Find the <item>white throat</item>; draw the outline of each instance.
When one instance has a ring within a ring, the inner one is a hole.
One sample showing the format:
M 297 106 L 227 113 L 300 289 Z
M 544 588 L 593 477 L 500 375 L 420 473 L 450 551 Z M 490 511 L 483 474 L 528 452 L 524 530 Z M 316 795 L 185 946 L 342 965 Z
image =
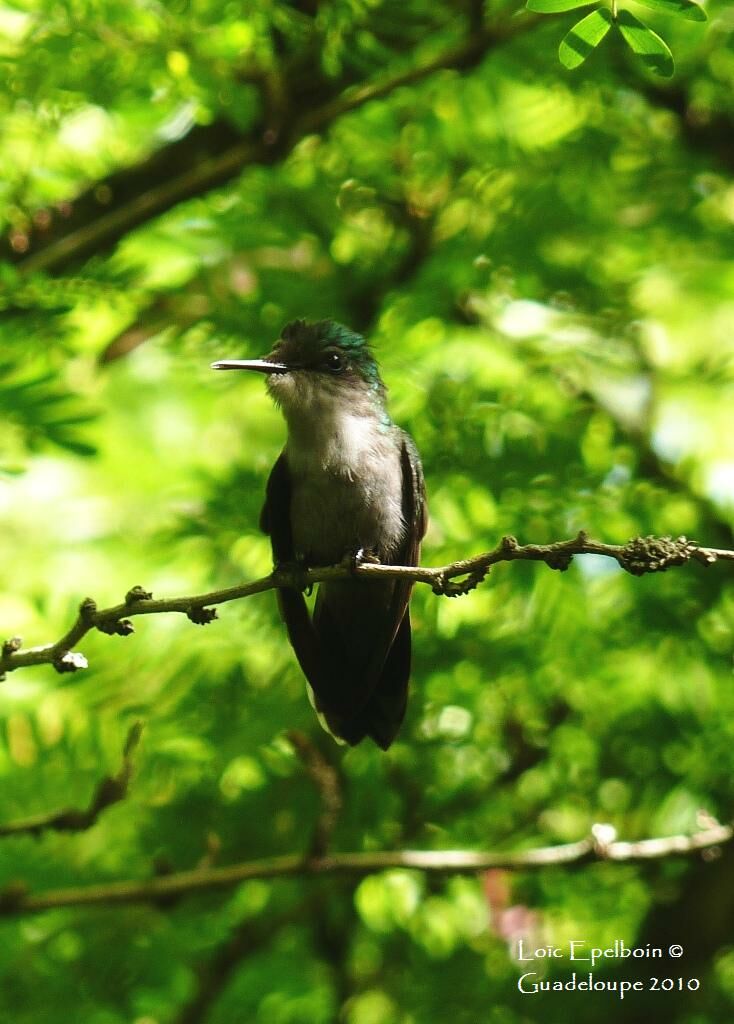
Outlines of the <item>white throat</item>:
M 318 408 L 289 415 L 287 449 L 290 468 L 296 473 L 309 473 L 323 471 L 349 476 L 372 455 L 377 455 L 384 442 L 384 430 L 372 409 L 346 408 L 342 400 L 325 400 Z

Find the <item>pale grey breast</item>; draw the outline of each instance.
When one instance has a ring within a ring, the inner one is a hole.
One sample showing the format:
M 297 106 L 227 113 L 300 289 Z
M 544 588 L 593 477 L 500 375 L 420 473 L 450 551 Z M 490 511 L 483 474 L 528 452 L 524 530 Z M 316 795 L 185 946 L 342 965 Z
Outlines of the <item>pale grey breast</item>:
M 299 445 L 290 434 L 286 450 L 291 480 L 291 520 L 296 554 L 312 564 L 331 564 L 360 548 L 377 553 L 381 560 L 388 560 L 404 540 L 406 526 L 402 513 L 402 472 L 399 445 L 394 427 L 385 428 L 375 418 L 346 414 L 323 424 L 316 439 L 312 433 L 306 445 Z

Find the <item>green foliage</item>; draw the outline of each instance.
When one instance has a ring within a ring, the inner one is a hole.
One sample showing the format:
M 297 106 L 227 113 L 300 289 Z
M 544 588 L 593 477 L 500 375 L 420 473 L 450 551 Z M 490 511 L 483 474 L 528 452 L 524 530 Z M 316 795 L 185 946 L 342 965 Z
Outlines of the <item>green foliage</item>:
M 674 64 L 672 55 L 668 46 L 658 35 L 627 11 L 620 11 L 618 18 L 619 31 L 634 53 L 639 56 L 645 66 L 654 73 L 666 77 L 671 77 L 674 72 Z
M 214 359 L 263 355 L 289 319 L 332 317 L 369 336 L 379 359 L 394 419 L 414 435 L 425 464 L 431 519 L 423 559 L 434 566 L 493 547 L 504 533 L 542 543 L 585 530 L 612 543 L 647 534 L 684 534 L 716 547 L 734 548 L 731 127 L 734 114 L 730 0 L 708 7 L 716 32 L 693 22 L 701 7 L 660 0 L 641 16 L 599 8 L 570 16 L 559 55 L 573 77 L 551 55 L 559 34 L 552 24 L 495 3 L 482 35 L 475 6 L 441 0 L 214 3 L 152 5 L 31 0 L 1 8 L 0 216 L 7 244 L 0 279 L 0 635 L 39 645 L 63 635 L 85 596 L 113 605 L 136 583 L 161 596 L 194 594 L 266 574 L 270 549 L 257 524 L 267 475 L 283 444 L 284 426 L 259 382 L 210 372 Z M 0 887 L 22 883 L 36 893 L 308 851 L 322 805 L 287 732 L 297 728 L 335 769 L 343 803 L 330 843 L 333 850 L 515 850 L 585 838 L 594 822 L 610 822 L 625 840 L 694 831 L 707 815 L 730 821 L 734 804 L 734 587 L 729 567 L 692 565 L 636 580 L 602 558 L 582 557 L 563 574 L 527 562 L 497 566 L 478 590 L 452 601 L 415 588 L 413 687 L 405 726 L 392 750 L 337 748 L 317 726 L 271 593 L 228 604 L 203 628 L 172 614 L 135 619 L 135 636 L 85 636 L 89 669 L 62 677 L 44 665 L 9 674 L 0 688 L 0 824 L 88 803 L 100 778 L 117 773 L 129 723 L 146 720 L 128 795 L 85 831 L 0 838 Z M 595 865 L 444 879 L 403 870 L 323 878 L 273 878 L 158 904 L 74 907 L 0 920 L 0 1019 L 20 1024 L 183 1024 L 185 1012 L 214 1024 L 442 1022 L 448 1011 L 457 1024 L 620 1020 L 629 1004 L 562 993 L 536 1005 L 518 994 L 513 939 L 685 946 L 678 974 L 701 977 L 701 991 L 665 993 L 664 1014 L 674 1024 L 714 1024 L 732 1018 L 731 856 L 720 859 Z M 646 73 L 671 67 L 650 42 L 652 27 L 669 41 L 679 71 L 673 91 Z M 602 978 L 647 977 L 648 962 L 602 966 Z M 641 994 L 629 1014 L 658 1020 L 663 1002 Z M 632 35 L 587 60 L 613 23 Z M 548 980 L 567 980 L 567 961 L 547 964 Z
M 596 0 L 527 0 L 526 6 L 528 10 L 539 13 L 559 13 L 585 6 L 590 6 Z
M 606 7 L 602 7 L 583 18 L 572 27 L 562 41 L 559 48 L 559 61 L 570 70 L 579 67 L 601 43 L 611 27 L 615 26 L 635 54 L 639 56 L 644 66 L 654 74 L 666 78 L 672 77 L 675 70 L 673 56 L 667 44 L 657 33 L 626 10 L 618 10 L 618 0 L 612 0 L 611 10 Z M 635 0 L 643 6 L 660 13 L 680 19 L 703 22 L 707 19 L 706 11 L 694 0 Z M 597 0 L 527 0 L 526 7 L 530 11 L 546 14 L 559 13 L 588 5 Z
M 693 0 L 634 0 L 645 7 L 665 14 L 677 16 L 687 20 L 698 21 L 707 21 L 707 16 L 705 10 Z M 620 23 L 623 20 L 620 15 Z
M 0 415 L 6 419 L 8 424 L 16 428 L 26 446 L 31 450 L 37 448 L 42 438 L 79 455 L 93 455 L 95 450 L 93 446 L 81 440 L 74 428 L 94 420 L 94 414 L 87 412 L 65 392 L 56 388 L 57 376 L 53 371 L 36 373 L 30 376 L 12 362 L 0 362 Z M 6 450 L 4 458 L 9 458 Z
M 614 22 L 609 11 L 602 9 L 593 12 L 574 25 L 562 41 L 559 48 L 559 60 L 565 67 L 572 69 L 580 65 L 599 44 L 606 35 Z

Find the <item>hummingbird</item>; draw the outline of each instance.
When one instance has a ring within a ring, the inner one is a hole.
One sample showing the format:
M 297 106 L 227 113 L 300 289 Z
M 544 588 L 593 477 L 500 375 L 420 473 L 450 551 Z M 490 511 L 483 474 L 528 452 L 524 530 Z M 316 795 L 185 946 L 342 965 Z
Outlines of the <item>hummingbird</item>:
M 269 476 L 259 527 L 270 536 L 274 565 L 327 566 L 351 559 L 410 566 L 417 565 L 427 522 L 427 508 L 421 460 L 412 438 L 392 422 L 386 407 L 386 389 L 370 346 L 363 336 L 332 320 L 312 322 L 297 320 L 285 326 L 271 352 L 259 360 L 218 360 L 211 367 L 220 370 L 248 370 L 265 374 L 267 390 L 286 420 L 287 441 Z M 368 736 L 386 751 L 399 731 L 406 710 L 411 657 L 410 581 L 355 579 L 328 580 L 319 584 L 312 615 L 301 590 L 291 587 L 278 588 L 278 605 L 288 636 L 310 689 L 310 696 L 321 721 L 337 740 L 354 746 Z

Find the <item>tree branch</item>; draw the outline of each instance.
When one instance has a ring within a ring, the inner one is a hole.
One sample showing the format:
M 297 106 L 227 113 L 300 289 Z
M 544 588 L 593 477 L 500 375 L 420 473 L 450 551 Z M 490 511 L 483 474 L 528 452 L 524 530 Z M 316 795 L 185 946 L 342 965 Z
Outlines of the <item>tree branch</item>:
M 513 852 L 432 851 L 415 850 L 339 853 L 317 858 L 296 854 L 279 856 L 217 868 L 179 872 L 142 881 L 128 880 L 82 887 L 52 890 L 36 894 L 28 892 L 22 884 L 15 883 L 0 892 L 0 916 L 15 916 L 64 907 L 156 903 L 197 893 L 231 888 L 247 880 L 302 876 L 345 875 L 360 876 L 391 869 L 412 869 L 440 875 L 473 874 L 491 869 L 532 870 L 548 867 L 586 864 L 594 861 L 641 862 L 677 856 L 687 856 L 722 846 L 734 839 L 734 826 L 715 823 L 689 836 L 679 835 L 628 842 L 618 841 L 611 825 L 594 825 L 590 836 L 577 842 Z
M 295 111 L 279 126 L 258 124 L 247 136 L 238 137 L 231 127 L 222 122 L 194 129 L 185 137 L 160 150 L 141 164 L 97 182 L 71 202 L 63 204 L 64 214 L 34 236 L 29 228 L 12 237 L 5 257 L 25 272 L 52 271 L 110 247 L 132 229 L 165 212 L 180 202 L 197 196 L 232 179 L 248 165 L 274 163 L 286 156 L 304 135 L 326 129 L 333 121 L 373 100 L 384 98 L 402 86 L 415 84 L 441 69 L 464 69 L 475 65 L 486 53 L 534 25 L 538 17 L 520 13 L 504 25 L 473 32 L 460 44 L 449 48 L 426 63 L 360 86 L 353 86 L 299 117 L 298 102 L 304 92 L 297 82 L 290 84 L 289 94 L 295 97 Z
M 63 831 L 83 831 L 95 824 L 102 811 L 125 798 L 133 768 L 132 756 L 139 742 L 143 726 L 139 720 L 130 727 L 123 750 L 123 757 L 120 769 L 114 776 L 107 776 L 98 783 L 91 801 L 87 809 L 71 808 L 39 815 L 0 825 L 0 838 L 22 834 L 37 835 L 46 830 Z
M 6 672 L 33 665 L 50 664 L 61 674 L 88 667 L 84 655 L 71 649 L 89 632 L 95 628 L 105 633 L 126 636 L 134 632 L 131 616 L 173 612 L 184 613 L 193 623 L 205 625 L 217 617 L 215 606 L 278 588 L 295 588 L 301 590 L 323 581 L 350 578 L 399 578 L 430 585 L 435 594 L 451 597 L 461 596 L 476 588 L 485 578 L 491 566 L 500 562 L 521 560 L 542 561 L 551 568 L 566 571 L 574 555 L 593 554 L 614 558 L 623 569 L 634 575 L 660 571 L 695 560 L 707 566 L 721 560 L 734 561 L 734 551 L 704 547 L 684 537 L 638 537 L 621 546 L 591 540 L 583 530 L 575 538 L 544 545 L 520 545 L 514 537 L 505 536 L 493 550 L 441 567 L 416 567 L 354 562 L 351 557 L 334 566 L 303 568 L 283 565 L 259 580 L 203 594 L 169 599 L 153 599 L 152 594 L 140 586 L 132 587 L 123 603 L 99 610 L 94 599 L 88 598 L 81 603 L 77 620 L 57 642 L 23 649 L 21 639 L 16 637 L 6 640 L 0 649 L 0 680 Z
M 309 857 L 319 858 L 325 855 L 343 805 L 341 782 L 337 770 L 309 738 L 305 733 L 295 729 L 288 731 L 286 735 L 306 769 L 317 790 L 320 800 L 321 807 L 309 848 Z
M 209 960 L 196 967 L 197 980 L 194 992 L 178 1012 L 172 1024 L 197 1024 L 208 1019 L 208 1011 L 214 1005 L 241 962 L 266 946 L 283 927 L 298 919 L 298 911 L 288 911 L 277 914 L 270 914 L 257 921 L 247 919 L 236 926 L 227 938 L 215 951 Z
M 373 100 L 384 98 L 399 88 L 417 83 L 437 71 L 447 69 L 466 69 L 476 65 L 489 50 L 499 46 L 517 34 L 528 29 L 541 20 L 538 16 L 522 13 L 500 29 L 487 27 L 480 31 L 471 33 L 462 43 L 448 49 L 427 63 L 374 82 L 350 89 L 341 96 L 306 115 L 299 123 L 299 137 L 324 128 L 339 117 L 356 109 Z

